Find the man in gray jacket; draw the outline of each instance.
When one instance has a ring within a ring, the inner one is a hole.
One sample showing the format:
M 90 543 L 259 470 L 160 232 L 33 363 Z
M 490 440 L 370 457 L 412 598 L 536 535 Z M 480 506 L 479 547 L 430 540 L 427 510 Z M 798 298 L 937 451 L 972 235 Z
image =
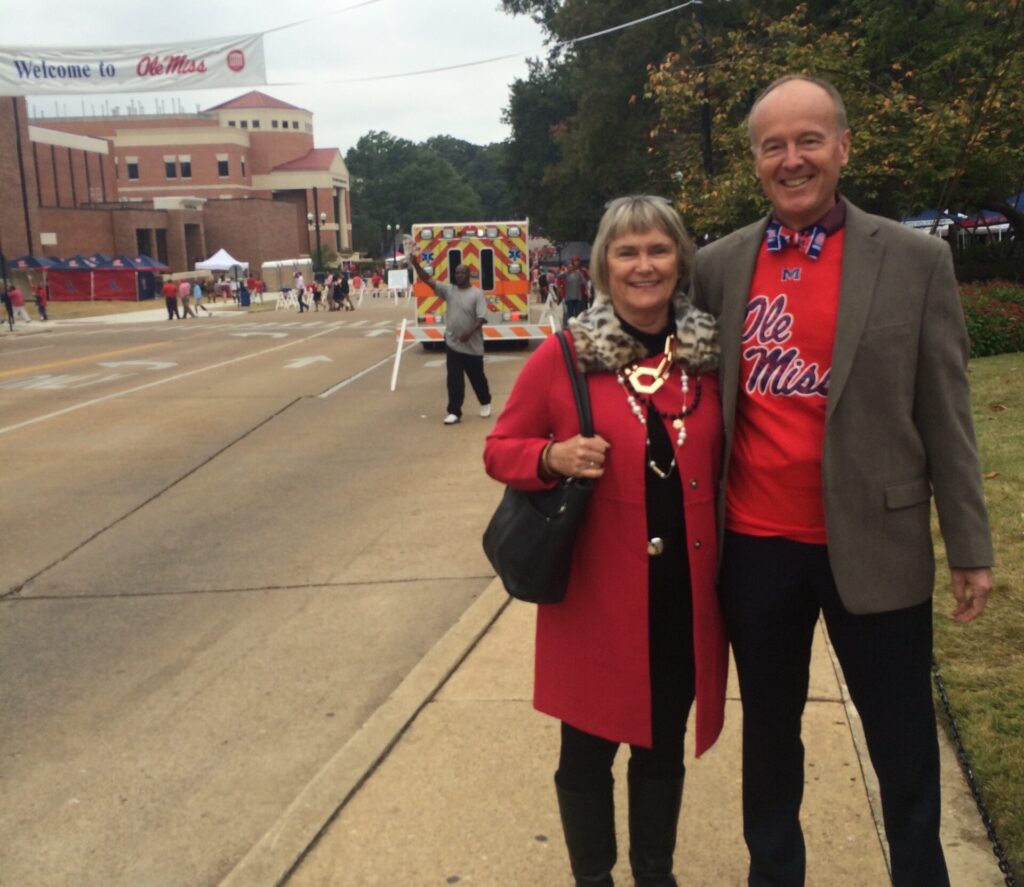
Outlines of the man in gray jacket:
M 775 81 L 753 104 L 748 128 L 757 174 L 773 214 L 699 251 L 693 280 L 695 301 L 718 316 L 726 448 L 720 506 L 724 529 L 719 595 L 737 664 L 743 707 L 743 809 L 752 887 L 804 885 L 805 855 L 799 816 L 803 785 L 803 750 L 799 727 L 806 698 L 813 629 L 821 612 L 863 725 L 879 783 L 895 887 L 945 887 L 949 882 L 939 836 L 939 768 L 936 724 L 930 690 L 934 567 L 929 504 L 935 500 L 951 572 L 955 620 L 966 624 L 982 613 L 992 586 L 992 549 L 972 424 L 966 369 L 968 343 L 948 244 L 860 210 L 836 193 L 841 168 L 848 162 L 851 137 L 842 100 L 831 83 L 795 75 Z

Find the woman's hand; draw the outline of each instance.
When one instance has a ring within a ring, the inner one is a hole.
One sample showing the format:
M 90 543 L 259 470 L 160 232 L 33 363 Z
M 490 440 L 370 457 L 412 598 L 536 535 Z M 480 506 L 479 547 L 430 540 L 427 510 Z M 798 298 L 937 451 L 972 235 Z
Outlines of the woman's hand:
M 578 434 L 571 438 L 553 443 L 548 450 L 547 464 L 553 472 L 566 477 L 599 478 L 603 475 L 605 461 L 611 444 L 600 436 L 586 437 Z

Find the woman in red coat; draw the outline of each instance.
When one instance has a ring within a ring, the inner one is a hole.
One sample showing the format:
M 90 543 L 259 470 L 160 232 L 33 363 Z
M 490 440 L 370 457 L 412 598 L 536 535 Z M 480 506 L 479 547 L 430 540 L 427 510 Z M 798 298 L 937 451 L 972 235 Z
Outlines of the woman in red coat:
M 716 376 L 718 349 L 713 318 L 694 308 L 683 290 L 692 257 L 691 242 L 676 211 L 660 197 L 622 197 L 608 205 L 593 246 L 591 271 L 596 293 L 593 306 L 569 324 L 578 363 L 587 376 L 596 436 L 581 438 L 571 388 L 558 343 L 549 337 L 527 361 L 485 447 L 485 465 L 491 477 L 526 491 L 548 488 L 565 476 L 591 478 L 596 484 L 575 548 L 566 600 L 538 607 L 534 707 L 562 720 L 560 757 L 555 783 L 572 870 L 578 884 L 609 885 L 616 856 L 612 764 L 620 743 L 630 744 L 629 781 L 630 862 L 637 885 L 675 885 L 672 864 L 684 773 L 683 740 L 689 711 L 696 699 L 696 754 L 712 746 L 722 727 L 728 659 L 715 590 L 717 536 L 714 512 L 723 438 Z

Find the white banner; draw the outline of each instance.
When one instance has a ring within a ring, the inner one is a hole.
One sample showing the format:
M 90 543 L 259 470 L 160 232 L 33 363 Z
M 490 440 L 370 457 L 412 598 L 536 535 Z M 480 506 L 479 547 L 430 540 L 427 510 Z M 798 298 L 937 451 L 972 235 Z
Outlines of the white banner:
M 0 47 L 0 95 L 22 96 L 83 93 L 91 94 L 109 92 L 116 93 L 266 85 L 265 61 L 262 34 L 176 44 L 95 48 Z

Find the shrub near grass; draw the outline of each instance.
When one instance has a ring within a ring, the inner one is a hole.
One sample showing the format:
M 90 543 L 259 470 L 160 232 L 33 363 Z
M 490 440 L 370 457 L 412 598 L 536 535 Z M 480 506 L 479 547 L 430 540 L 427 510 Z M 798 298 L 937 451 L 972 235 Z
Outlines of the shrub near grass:
M 980 357 L 1024 351 L 1024 286 L 1006 281 L 991 281 L 986 283 L 970 283 L 961 285 L 961 298 L 971 346 L 971 357 Z
M 970 373 L 974 417 L 995 550 L 995 588 L 985 613 L 973 623 L 958 626 L 949 619 L 953 604 L 945 558 L 936 522 L 935 529 L 939 559 L 935 599 L 935 652 L 964 744 L 999 836 L 1019 879 L 1024 873 L 1024 611 L 1024 354 L 1008 354 L 971 361 Z

